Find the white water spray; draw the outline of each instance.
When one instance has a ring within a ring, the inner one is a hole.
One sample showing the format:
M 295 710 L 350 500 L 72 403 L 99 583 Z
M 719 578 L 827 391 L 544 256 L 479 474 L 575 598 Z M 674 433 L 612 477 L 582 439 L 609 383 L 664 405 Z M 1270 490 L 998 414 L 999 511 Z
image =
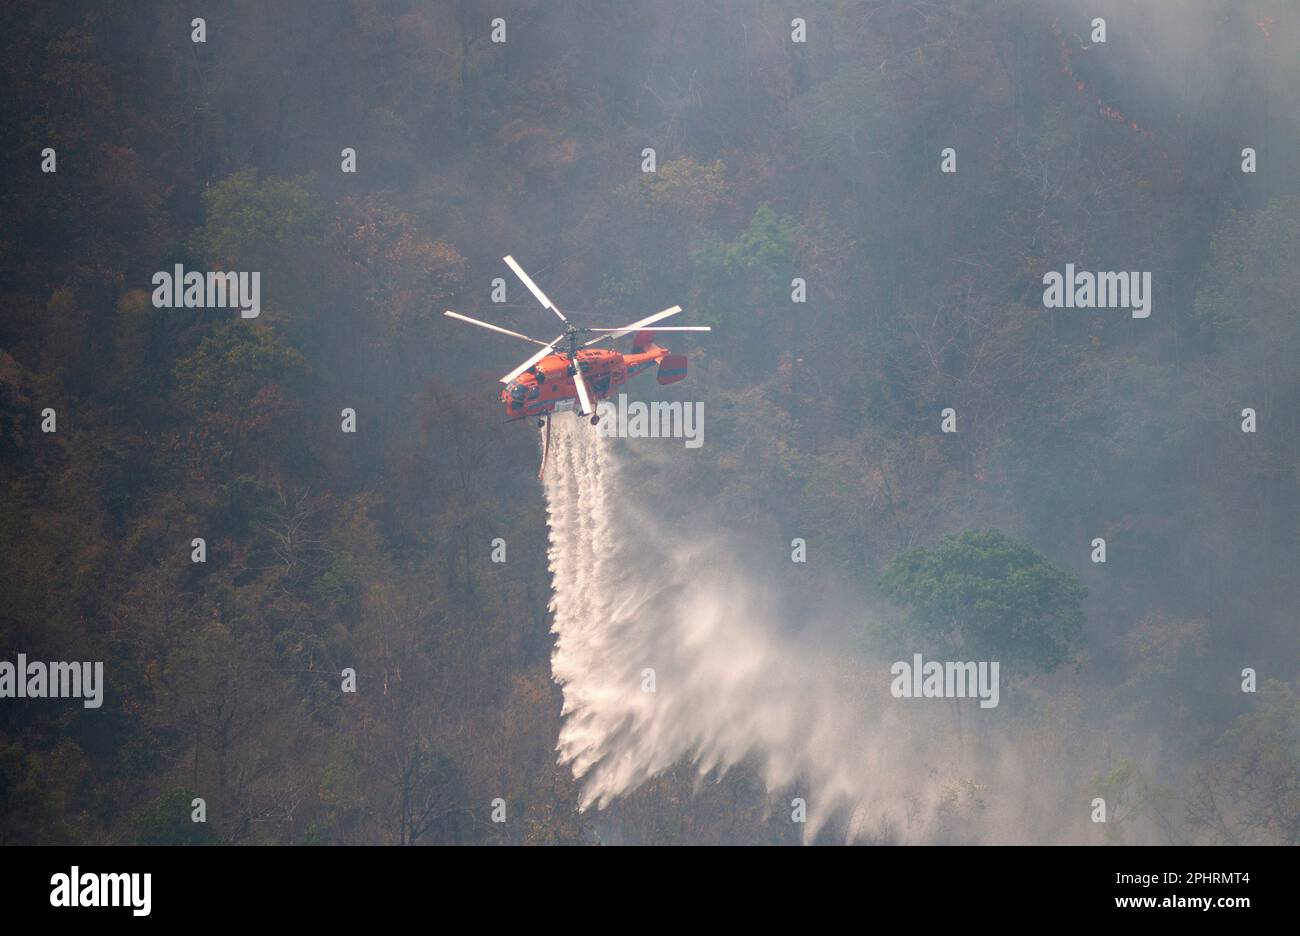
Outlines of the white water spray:
M 601 808 L 684 759 L 695 763 L 702 777 L 715 776 L 747 758 L 757 764 L 769 791 L 788 790 L 808 803 L 807 839 L 836 812 L 844 820 L 849 838 L 905 841 L 936 838 L 955 813 L 984 811 L 972 764 L 962 764 L 952 705 L 934 701 L 908 706 L 888 693 L 888 664 L 868 663 L 809 647 L 773 622 L 764 586 L 730 566 L 725 543 L 708 531 L 673 529 L 638 500 L 635 479 L 620 478 L 620 440 L 602 438 L 579 420 L 556 419 L 546 473 L 555 641 L 553 675 L 564 691 L 564 719 L 558 743 L 559 758 L 581 782 L 581 806 Z M 987 767 L 991 739 L 984 739 L 980 761 Z

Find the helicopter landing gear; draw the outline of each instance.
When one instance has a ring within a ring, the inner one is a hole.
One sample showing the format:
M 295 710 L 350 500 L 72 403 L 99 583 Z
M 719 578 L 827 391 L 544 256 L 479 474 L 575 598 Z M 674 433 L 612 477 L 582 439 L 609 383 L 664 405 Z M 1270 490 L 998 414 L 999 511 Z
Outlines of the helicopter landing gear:
M 593 414 L 590 419 L 590 424 L 595 427 L 598 423 L 600 418 L 598 414 Z
M 539 417 L 536 424 L 538 428 L 542 428 L 545 424 L 545 420 Z

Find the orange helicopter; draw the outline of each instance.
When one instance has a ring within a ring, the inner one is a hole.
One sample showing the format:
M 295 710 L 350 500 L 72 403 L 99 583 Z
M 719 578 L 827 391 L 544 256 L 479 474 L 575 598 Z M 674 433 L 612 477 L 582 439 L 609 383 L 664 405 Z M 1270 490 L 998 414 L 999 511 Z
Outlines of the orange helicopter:
M 448 310 L 447 316 L 541 346 L 541 350 L 499 380 L 506 385 L 499 397 L 506 406 L 508 421 L 537 416 L 539 427 L 547 427 L 542 460 L 543 470 L 549 443 L 549 415 L 573 410 L 580 416 L 590 416 L 592 426 L 600 421 L 594 406 L 630 378 L 658 363 L 657 382 L 663 386 L 687 377 L 687 359 L 653 343 L 655 331 L 709 332 L 709 326 L 669 326 L 652 329 L 648 327 L 683 310 L 677 305 L 620 328 L 596 328 L 573 325 L 510 255 L 503 260 L 537 299 L 565 323 L 565 330 L 550 343 Z M 631 355 L 607 349 L 588 349 L 593 344 L 635 333 Z M 603 333 L 579 345 L 579 335 Z

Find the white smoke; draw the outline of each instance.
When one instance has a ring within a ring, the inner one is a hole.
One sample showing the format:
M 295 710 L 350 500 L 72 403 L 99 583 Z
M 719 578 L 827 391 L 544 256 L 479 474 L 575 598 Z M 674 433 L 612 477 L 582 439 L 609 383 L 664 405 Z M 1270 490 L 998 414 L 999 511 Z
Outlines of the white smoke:
M 835 814 L 851 839 L 910 841 L 968 839 L 991 818 L 975 769 L 990 775 L 1018 770 L 995 750 L 1003 747 L 972 712 L 933 700 L 910 704 L 890 697 L 888 663 L 872 663 L 808 647 L 770 617 L 774 603 L 755 577 L 729 567 L 726 543 L 699 531 L 671 527 L 637 502 L 635 479 L 620 478 L 620 440 L 602 438 L 579 420 L 554 419 L 546 474 L 555 635 L 552 673 L 564 692 L 564 719 L 558 743 L 559 758 L 581 782 L 581 808 L 604 807 L 685 758 L 697 766 L 702 777 L 750 759 L 772 792 L 784 790 L 807 800 L 809 840 Z M 1025 840 L 1028 833 L 998 834 L 1002 840 Z M 968 762 L 961 752 L 977 749 L 982 755 Z M 655 691 L 645 691 L 652 670 Z

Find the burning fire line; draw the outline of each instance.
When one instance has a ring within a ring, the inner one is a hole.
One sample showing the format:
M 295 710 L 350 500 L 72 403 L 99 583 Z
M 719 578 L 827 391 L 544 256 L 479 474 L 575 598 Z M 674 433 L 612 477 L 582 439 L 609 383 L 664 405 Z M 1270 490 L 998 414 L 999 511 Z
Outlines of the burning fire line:
M 1074 74 L 1072 66 L 1072 51 L 1067 45 L 1058 19 L 1053 21 L 1051 28 L 1057 42 L 1062 73 L 1073 83 L 1077 92 L 1095 106 L 1098 113 L 1107 119 L 1124 125 L 1143 138 L 1154 142 L 1155 138 L 1154 132 L 1138 125 L 1136 120 L 1129 118 L 1122 112 L 1110 106 L 1091 90 L 1085 81 Z M 1174 181 L 1182 182 L 1182 167 L 1174 166 Z M 1168 161 L 1168 154 L 1162 150 L 1160 156 L 1162 160 Z

